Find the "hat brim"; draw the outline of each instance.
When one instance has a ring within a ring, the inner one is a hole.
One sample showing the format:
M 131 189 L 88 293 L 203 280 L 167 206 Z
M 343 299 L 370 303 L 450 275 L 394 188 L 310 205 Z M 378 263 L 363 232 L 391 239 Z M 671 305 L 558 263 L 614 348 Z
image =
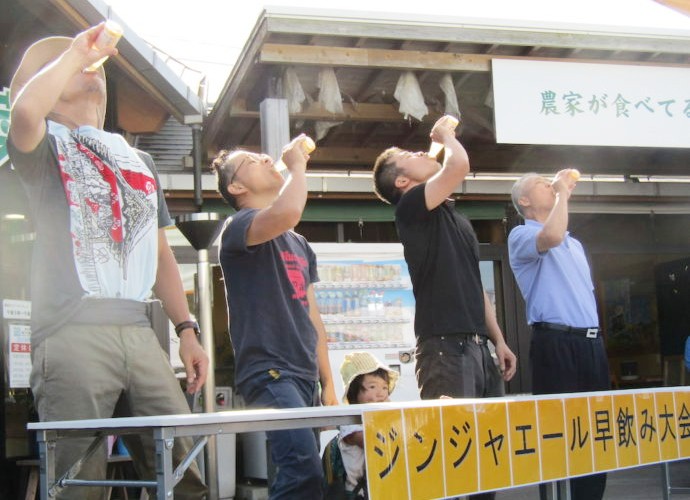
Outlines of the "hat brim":
M 393 393 L 397 383 L 400 375 L 398 371 L 393 369 L 377 360 L 377 365 L 372 369 L 368 369 L 365 371 L 359 371 L 353 374 L 345 385 L 342 400 L 344 403 L 348 403 L 347 396 L 350 386 L 357 376 L 366 374 L 371 373 L 375 371 L 380 368 L 384 370 L 388 373 L 389 379 L 389 395 Z
M 55 60 L 69 48 L 73 42 L 73 38 L 61 36 L 52 36 L 40 40 L 31 45 L 26 51 L 10 83 L 10 104 L 12 104 L 25 85 L 48 64 Z M 99 66 L 98 71 L 105 81 L 105 72 L 102 66 Z M 106 99 L 105 94 L 102 106 L 104 112 Z

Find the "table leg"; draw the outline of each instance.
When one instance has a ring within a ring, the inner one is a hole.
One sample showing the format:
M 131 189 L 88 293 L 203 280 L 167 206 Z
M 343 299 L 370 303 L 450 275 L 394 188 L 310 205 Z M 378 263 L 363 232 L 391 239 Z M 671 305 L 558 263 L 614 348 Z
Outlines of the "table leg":
M 40 496 L 42 500 L 48 500 L 56 497 L 57 493 L 55 489 L 55 457 L 56 435 L 55 431 L 37 431 L 37 439 L 39 451 L 40 465 Z
M 173 474 L 173 465 L 172 454 L 174 442 L 174 435 L 171 429 L 161 428 L 155 428 L 153 438 L 155 443 L 156 459 L 157 500 L 168 500 L 174 498 L 173 489 L 175 485 Z

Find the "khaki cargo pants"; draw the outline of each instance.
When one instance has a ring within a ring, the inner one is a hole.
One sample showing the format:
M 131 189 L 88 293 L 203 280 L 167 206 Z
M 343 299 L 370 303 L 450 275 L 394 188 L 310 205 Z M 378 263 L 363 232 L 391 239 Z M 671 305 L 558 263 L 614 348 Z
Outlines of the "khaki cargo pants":
M 31 376 L 31 385 L 41 421 L 109 418 L 115 416 L 145 416 L 189 413 L 189 407 L 167 357 L 151 328 L 139 326 L 68 324 L 39 344 L 32 353 L 33 366 Z M 141 479 L 152 480 L 156 479 L 154 445 L 151 433 L 125 435 L 125 442 Z M 88 437 L 59 441 L 56 450 L 56 477 L 60 477 L 81 456 L 92 440 Z M 206 489 L 194 464 L 174 490 L 175 499 L 205 499 Z M 77 479 L 102 479 L 106 477 L 107 454 L 105 441 L 102 446 L 84 465 Z M 105 494 L 104 488 L 90 487 L 67 487 L 59 494 L 60 499 L 102 499 Z M 173 454 L 173 460 L 175 467 L 191 447 L 191 439 L 176 439 Z

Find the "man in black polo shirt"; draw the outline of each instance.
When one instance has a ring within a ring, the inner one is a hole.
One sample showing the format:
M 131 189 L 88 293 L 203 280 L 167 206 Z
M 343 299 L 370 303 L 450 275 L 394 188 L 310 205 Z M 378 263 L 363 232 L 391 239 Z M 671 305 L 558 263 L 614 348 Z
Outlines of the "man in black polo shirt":
M 458 214 L 447 199 L 463 181 L 470 169 L 466 151 L 455 137 L 454 130 L 444 116 L 435 123 L 430 135 L 432 140 L 445 146 L 445 159 L 442 167 L 434 158 L 423 152 L 414 153 L 390 147 L 377 158 L 374 168 L 375 193 L 384 201 L 396 205 L 396 225 L 410 273 L 416 302 L 415 333 L 417 339 L 416 362 L 416 375 L 422 399 L 435 399 L 443 395 L 451 397 L 488 397 L 504 395 L 503 380 L 510 381 L 516 370 L 516 358 L 505 342 L 492 306 L 481 284 L 478 241 L 469 221 Z M 497 367 L 488 348 L 487 338 L 494 343 L 499 363 Z M 480 497 L 493 497 L 492 493 Z

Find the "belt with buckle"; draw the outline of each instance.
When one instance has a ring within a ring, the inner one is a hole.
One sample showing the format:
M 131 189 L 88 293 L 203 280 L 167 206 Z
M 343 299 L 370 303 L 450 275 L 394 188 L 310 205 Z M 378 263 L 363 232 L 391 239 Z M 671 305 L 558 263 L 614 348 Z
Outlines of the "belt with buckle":
M 595 339 L 599 337 L 600 331 L 600 327 L 570 327 L 570 326 L 546 322 L 536 322 L 532 324 L 533 329 L 559 331 L 569 333 L 591 339 Z
M 481 335 L 474 333 L 453 333 L 449 334 L 445 334 L 440 336 L 441 340 L 446 337 L 455 338 L 459 337 L 472 342 L 478 345 L 483 345 L 487 344 L 488 338 L 487 336 Z

